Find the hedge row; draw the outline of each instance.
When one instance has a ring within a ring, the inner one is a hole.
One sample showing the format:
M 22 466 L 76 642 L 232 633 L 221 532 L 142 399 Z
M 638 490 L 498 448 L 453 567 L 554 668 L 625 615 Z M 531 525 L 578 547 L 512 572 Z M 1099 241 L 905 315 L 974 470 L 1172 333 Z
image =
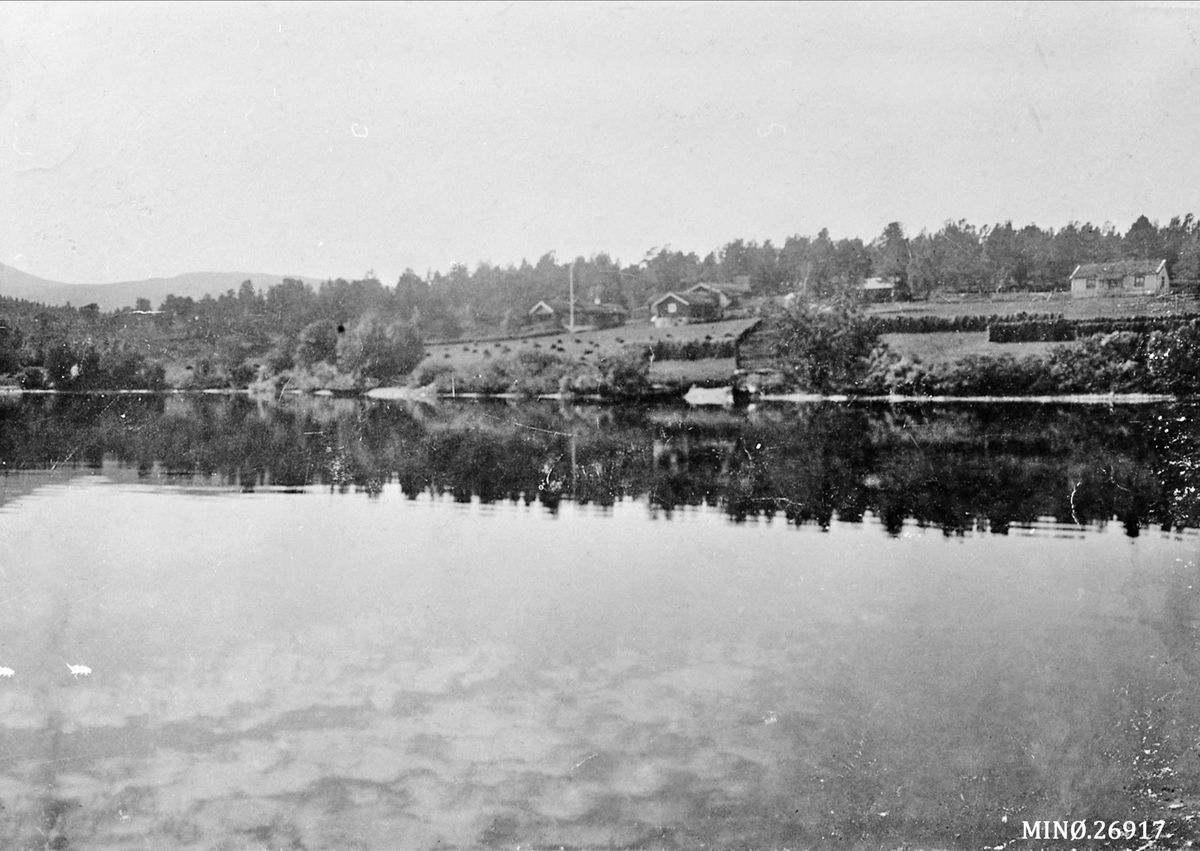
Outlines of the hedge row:
M 1062 318 L 1054 320 L 1039 320 L 1016 322 L 1002 322 L 991 325 L 988 329 L 988 341 L 994 343 L 1049 342 L 1063 342 L 1076 340 L 1078 336 L 1076 324 Z
M 718 358 L 733 358 L 736 354 L 736 340 L 705 340 L 673 341 L 659 340 L 647 347 L 653 360 L 680 360 L 691 361 Z
M 1060 318 L 1051 320 L 1039 319 L 997 322 L 989 327 L 989 342 L 998 343 L 1041 342 L 1060 342 L 1071 341 L 1100 334 L 1110 334 L 1116 332 L 1129 332 L 1145 334 L 1155 331 L 1165 331 L 1180 327 L 1199 317 L 1194 314 L 1153 317 L 1108 318 L 1085 320 L 1067 320 Z
M 985 332 L 994 324 L 1008 322 L 1043 321 L 1054 321 L 1062 318 L 1060 314 L 1036 314 L 1020 313 L 1004 315 L 966 315 L 949 317 L 943 316 L 917 316 L 905 315 L 868 317 L 870 331 L 880 334 L 900 334 L 954 332 Z

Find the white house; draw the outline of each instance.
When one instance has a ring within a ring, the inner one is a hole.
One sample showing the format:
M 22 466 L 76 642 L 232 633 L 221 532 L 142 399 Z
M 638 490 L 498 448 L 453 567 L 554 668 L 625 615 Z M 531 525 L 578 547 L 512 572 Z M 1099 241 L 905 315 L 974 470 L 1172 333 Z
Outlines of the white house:
M 1072 297 L 1093 297 L 1109 295 L 1157 294 L 1171 291 L 1165 260 L 1161 259 L 1146 260 L 1128 260 L 1078 265 L 1069 278 Z

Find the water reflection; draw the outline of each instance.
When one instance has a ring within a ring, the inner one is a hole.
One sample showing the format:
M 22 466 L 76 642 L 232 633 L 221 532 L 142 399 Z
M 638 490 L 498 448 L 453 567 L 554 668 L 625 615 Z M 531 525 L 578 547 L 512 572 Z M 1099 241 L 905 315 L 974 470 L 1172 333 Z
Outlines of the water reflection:
M 620 502 L 605 513 L 564 502 L 555 518 L 539 507 L 498 503 L 490 514 L 445 497 L 407 497 L 395 483 L 366 495 L 216 492 L 116 482 L 106 473 L 47 488 L 12 503 L 0 523 L 5 548 L 0 649 L 17 676 L 0 687 L 1 846 L 11 848 L 199 848 L 666 847 L 1049 847 L 1019 840 L 1021 820 L 1131 817 L 1169 820 L 1167 847 L 1182 847 L 1200 805 L 1195 745 L 1200 728 L 1200 604 L 1192 535 L 1145 535 L 1129 541 L 1116 529 L 1063 538 L 909 530 L 893 540 L 861 524 L 729 524 L 716 507 L 688 510 L 672 523 L 651 523 L 642 505 Z M 92 676 L 72 678 L 67 663 L 89 664 Z
M 772 407 L 747 413 L 466 404 L 427 409 L 331 400 L 75 397 L 0 404 L 0 521 L 0 663 L 16 673 L 0 682 L 0 848 L 840 847 L 1045 848 L 1063 844 L 1021 839 L 1025 820 L 1163 820 L 1158 843 L 1091 842 L 1089 847 L 1185 848 L 1200 818 L 1200 584 L 1188 466 L 1197 442 L 1190 409 Z
M 26 398 L 0 405 L 0 462 L 6 470 L 100 467 L 107 457 L 157 480 L 209 479 L 247 489 L 327 487 L 376 493 L 388 482 L 398 482 L 406 496 L 447 495 L 459 502 L 538 502 L 553 513 L 563 500 L 606 507 L 633 497 L 668 517 L 683 507 L 717 506 L 735 522 L 755 517 L 828 527 L 835 518 L 856 523 L 871 513 L 894 535 L 910 522 L 955 534 L 977 529 L 1004 534 L 1013 526 L 1063 531 L 1117 520 L 1131 537 L 1150 526 L 1168 529 L 1195 527 L 1198 514 L 1195 463 L 1200 447 L 1193 405 L 1117 408 L 1014 405 L 897 408 L 833 405 L 766 407 L 749 413 L 493 404 L 447 404 L 436 409 L 346 400 L 287 399 L 278 404 L 237 397 L 96 397 Z

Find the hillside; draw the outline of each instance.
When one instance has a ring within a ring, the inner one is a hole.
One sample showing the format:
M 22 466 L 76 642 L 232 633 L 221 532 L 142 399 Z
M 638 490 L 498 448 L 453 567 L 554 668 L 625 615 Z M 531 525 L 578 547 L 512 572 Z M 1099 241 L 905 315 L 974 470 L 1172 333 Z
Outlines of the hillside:
M 199 299 L 205 295 L 217 296 L 232 288 L 235 292 L 244 280 L 251 280 L 259 291 L 281 283 L 285 277 L 294 277 L 316 286 L 318 279 L 255 273 L 233 272 L 193 272 L 170 277 L 102 284 L 75 284 L 52 281 L 35 276 L 10 266 L 0 264 L 0 295 L 26 299 L 50 305 L 64 305 L 68 303 L 77 306 L 94 303 L 106 312 L 134 306 L 137 298 L 148 298 L 156 309 L 169 294 Z

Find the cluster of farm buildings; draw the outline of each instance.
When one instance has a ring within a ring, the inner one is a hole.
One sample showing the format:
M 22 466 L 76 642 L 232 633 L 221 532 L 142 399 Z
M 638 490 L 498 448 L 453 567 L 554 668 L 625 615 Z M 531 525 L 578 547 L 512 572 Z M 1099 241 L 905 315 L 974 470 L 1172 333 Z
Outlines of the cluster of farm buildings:
M 727 312 L 736 310 L 752 295 L 749 276 L 739 276 L 732 282 L 718 283 L 706 282 L 656 296 L 648 305 L 650 323 L 658 327 L 717 321 L 727 318 Z M 1164 294 L 1170 292 L 1170 283 L 1164 259 L 1079 264 L 1070 276 L 1070 293 L 1074 299 L 1109 295 Z M 624 325 L 630 312 L 621 305 L 603 302 L 598 298 L 590 302 L 540 301 L 528 311 L 529 320 L 541 323 L 559 323 L 572 330 L 609 328 Z M 873 277 L 865 280 L 861 286 L 862 299 L 867 302 L 896 301 L 901 288 L 896 278 Z
M 659 328 L 701 322 L 710 322 L 725 319 L 727 311 L 737 309 L 743 300 L 751 296 L 751 286 L 748 276 L 740 276 L 730 283 L 699 283 L 683 290 L 667 292 L 652 299 L 648 305 L 650 323 Z M 595 300 L 591 303 L 547 301 L 539 301 L 527 314 L 534 322 L 558 322 L 572 328 L 608 328 L 624 325 L 629 315 L 625 307 Z

